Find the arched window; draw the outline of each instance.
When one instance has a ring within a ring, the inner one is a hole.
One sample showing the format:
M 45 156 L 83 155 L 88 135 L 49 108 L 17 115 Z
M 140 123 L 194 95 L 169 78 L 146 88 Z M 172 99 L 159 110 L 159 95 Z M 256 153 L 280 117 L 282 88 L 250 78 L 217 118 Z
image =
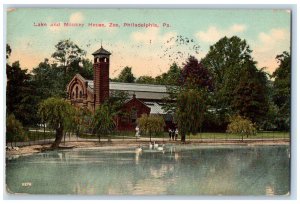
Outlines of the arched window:
M 131 111 L 131 121 L 132 123 L 136 123 L 137 117 L 137 109 L 136 108 L 132 108 Z
M 79 92 L 79 97 L 82 98 L 82 91 Z
M 75 89 L 76 91 L 76 98 L 78 98 L 78 87 L 77 85 Z

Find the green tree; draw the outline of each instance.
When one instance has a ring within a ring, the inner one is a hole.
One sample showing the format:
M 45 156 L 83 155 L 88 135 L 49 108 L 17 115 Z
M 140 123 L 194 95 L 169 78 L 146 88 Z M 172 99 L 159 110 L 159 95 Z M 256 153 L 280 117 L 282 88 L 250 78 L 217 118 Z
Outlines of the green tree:
M 114 117 L 114 113 L 110 106 L 108 104 L 104 103 L 105 104 L 102 104 L 97 108 L 93 118 L 93 127 L 94 131 L 97 135 L 99 139 L 99 143 L 101 139 L 101 136 L 106 136 L 113 132 L 114 131 L 116 126 L 115 124 Z
M 246 63 L 241 71 L 240 75 L 240 79 L 237 83 L 235 88 L 232 92 L 233 94 L 233 98 L 231 102 L 231 106 L 233 111 L 238 114 L 250 119 L 258 125 L 262 127 L 263 124 L 266 119 L 266 115 L 268 111 L 269 107 L 267 80 L 267 74 L 262 70 L 257 70 L 254 62 L 250 62 Z
M 70 119 L 66 121 L 65 130 L 65 136 L 68 131 L 70 133 L 68 134 L 75 133 L 77 137 L 80 137 L 81 134 L 85 132 L 91 132 L 93 123 L 92 125 L 93 116 L 91 111 L 84 107 L 74 107 L 72 110 L 73 112 Z
M 113 90 L 111 91 L 110 92 L 110 96 L 107 102 L 110 107 L 110 108 L 114 114 L 118 114 L 121 108 L 125 102 L 129 97 L 129 93 L 125 91 Z
M 136 83 L 145 84 L 155 84 L 155 79 L 153 77 L 149 76 L 140 76 L 140 77 L 136 79 Z
M 185 90 L 180 92 L 177 97 L 175 115 L 175 120 L 177 124 L 179 132 L 181 136 L 181 141 L 185 143 L 186 136 L 187 134 L 194 133 L 198 132 L 201 128 L 204 119 L 204 115 L 206 108 L 204 104 L 205 104 L 205 100 L 204 96 L 205 94 L 203 90 L 191 89 L 187 89 Z
M 278 118 L 279 125 L 279 129 L 284 130 L 288 130 L 290 126 L 290 108 L 291 100 L 290 102 L 291 96 L 291 57 L 289 53 L 287 52 L 283 52 L 282 54 L 275 56 L 278 61 L 279 65 L 278 67 L 272 75 L 274 79 L 273 88 L 273 98 L 274 102 L 278 107 L 279 111 Z
M 163 131 L 165 124 L 163 117 L 159 115 L 151 115 L 143 114 L 137 121 L 139 127 L 142 132 L 147 133 L 148 133 L 150 137 L 150 141 L 151 141 L 152 135 L 157 135 L 163 132 Z
M 255 135 L 256 133 L 256 129 L 254 124 L 248 119 L 239 115 L 235 116 L 230 119 L 230 122 L 227 127 L 227 132 L 231 134 L 238 134 L 242 136 L 242 142 L 244 138 L 244 136 Z
M 17 120 L 13 114 L 11 114 L 7 116 L 6 123 L 6 142 L 10 142 L 12 147 L 13 142 L 23 141 L 26 140 L 26 139 L 22 124 L 21 122 Z
M 227 80 L 227 78 L 223 78 L 227 75 L 231 75 L 231 80 L 238 79 L 238 75 L 236 75 L 240 68 L 245 62 L 252 61 L 253 59 L 251 55 L 252 51 L 246 41 L 241 39 L 236 36 L 230 37 L 232 38 L 224 37 L 216 43 L 210 47 L 209 51 L 205 57 L 201 60 L 205 67 L 213 71 L 217 89 L 221 89 L 225 82 L 229 83 L 230 81 Z
M 35 90 L 35 88 L 31 82 L 31 78 L 26 69 L 22 70 L 18 61 L 12 64 L 11 66 L 7 64 L 6 71 L 7 78 L 6 97 L 6 106 L 8 114 L 14 114 L 17 119 L 21 121 L 23 125 L 31 125 L 37 123 L 38 119 L 36 116 L 36 109 L 35 109 L 37 101 Z
M 213 89 L 213 77 L 210 71 L 200 62 L 194 57 L 190 56 L 184 65 L 183 69 L 181 70 L 179 82 L 181 86 L 189 87 L 190 88 L 203 89 L 208 91 L 212 91 Z
M 202 59 L 202 63 L 210 70 L 212 71 L 214 78 L 214 90 L 212 101 L 212 106 L 216 111 L 216 115 L 218 115 L 220 121 L 228 122 L 228 116 L 234 114 L 242 114 L 254 118 L 254 117 L 250 110 L 254 110 L 254 106 L 265 111 L 268 107 L 267 93 L 265 90 L 267 81 L 265 72 L 257 69 L 256 64 L 251 55 L 252 51 L 246 41 L 236 36 L 230 38 L 224 37 L 210 47 L 208 54 Z M 248 99 L 247 93 L 252 87 L 256 87 L 254 92 Z M 257 116 L 256 121 L 264 121 L 263 112 Z M 244 108 L 243 103 L 248 105 Z M 247 78 L 246 76 L 256 78 Z
M 55 46 L 56 49 L 52 56 L 59 64 L 63 69 L 65 74 L 69 71 L 68 70 L 72 68 L 71 64 L 72 65 L 73 65 L 77 64 L 82 61 L 83 57 L 86 55 L 86 51 L 85 51 L 82 49 L 72 41 L 69 39 L 65 40 L 62 40 L 58 42 Z
M 179 85 L 180 78 L 181 72 L 181 68 L 174 62 L 170 67 L 168 71 L 167 72 L 160 75 L 156 77 L 155 78 L 155 82 L 156 84 L 169 85 Z
M 82 69 L 80 68 L 78 73 L 84 77 L 84 78 L 89 79 L 93 79 L 93 64 L 91 60 L 87 59 L 82 59 Z
M 34 68 L 32 71 L 32 82 L 36 88 L 37 96 L 39 97 L 40 101 L 50 97 L 64 97 L 65 95 L 65 89 L 66 85 L 64 81 L 63 71 L 54 64 L 50 64 L 48 59 L 46 57 L 43 62 L 39 63 L 38 67 Z
M 56 131 L 55 141 L 54 142 L 51 146 L 53 148 L 58 148 L 64 135 L 65 125 L 66 127 L 73 118 L 74 109 L 72 105 L 65 101 L 64 99 L 51 97 L 41 102 L 39 106 L 38 113 L 43 121 L 45 122 Z
M 187 60 L 183 65 L 184 65 L 182 69 L 174 68 L 176 64 L 173 64 L 173 69 L 178 71 L 172 73 L 179 71 L 179 75 L 176 86 L 172 85 L 168 86 L 167 85 L 168 97 L 164 98 L 165 102 L 163 108 L 165 110 L 171 112 L 175 112 L 177 98 L 179 94 L 187 89 L 195 89 L 199 90 L 206 99 L 204 107 L 208 105 L 211 99 L 210 93 L 213 89 L 213 76 L 209 70 L 200 62 L 194 57 L 190 56 Z
M 126 67 L 125 66 L 119 75 L 116 79 L 114 79 L 115 81 L 129 83 L 133 83 L 135 82 L 135 78 L 132 72 L 132 68 L 127 66 Z
M 266 117 L 266 120 L 262 121 L 261 124 L 263 130 L 273 131 L 276 130 L 282 130 L 278 127 L 282 127 L 282 121 L 280 119 L 279 114 L 280 116 L 279 110 L 277 105 L 275 105 L 273 101 L 270 101 L 269 107 L 265 117 Z

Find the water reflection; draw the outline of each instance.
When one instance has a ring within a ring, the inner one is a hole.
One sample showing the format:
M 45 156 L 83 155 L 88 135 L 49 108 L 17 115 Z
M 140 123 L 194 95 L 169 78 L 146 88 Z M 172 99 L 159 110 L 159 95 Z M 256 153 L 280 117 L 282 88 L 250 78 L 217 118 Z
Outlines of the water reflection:
M 141 151 L 136 151 L 135 154 L 135 164 L 138 164 L 139 162 L 140 157 L 142 153 Z
M 283 195 L 289 193 L 289 159 L 288 154 L 289 150 L 288 146 L 266 147 L 210 147 L 188 146 L 168 146 L 164 153 L 147 149 L 137 153 L 134 149 L 112 150 L 90 150 L 50 152 L 12 159 L 7 159 L 7 185 L 12 192 L 42 194 L 64 194 L 109 195 L 196 195 Z M 28 189 L 21 186 L 21 182 L 31 182 L 32 186 Z

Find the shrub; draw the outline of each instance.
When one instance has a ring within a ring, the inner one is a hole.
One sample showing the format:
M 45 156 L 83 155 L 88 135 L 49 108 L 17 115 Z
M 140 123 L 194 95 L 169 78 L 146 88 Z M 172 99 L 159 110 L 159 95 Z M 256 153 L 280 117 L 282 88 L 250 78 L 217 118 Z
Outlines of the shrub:
M 151 142 L 151 137 L 153 134 L 158 135 L 162 132 L 165 124 L 163 117 L 159 115 L 150 115 L 144 114 L 139 118 L 138 118 L 137 122 L 141 132 L 148 133 L 150 136 L 150 140 Z
M 15 142 L 24 141 L 27 139 L 24 133 L 23 126 L 21 122 L 17 120 L 13 114 L 11 114 L 7 117 L 6 128 L 6 136 L 7 142 L 11 142 L 11 143 Z
M 238 134 L 242 136 L 242 141 L 244 136 L 255 135 L 256 133 L 256 129 L 254 124 L 248 119 L 239 115 L 230 118 L 230 122 L 227 127 L 227 132 L 233 134 Z

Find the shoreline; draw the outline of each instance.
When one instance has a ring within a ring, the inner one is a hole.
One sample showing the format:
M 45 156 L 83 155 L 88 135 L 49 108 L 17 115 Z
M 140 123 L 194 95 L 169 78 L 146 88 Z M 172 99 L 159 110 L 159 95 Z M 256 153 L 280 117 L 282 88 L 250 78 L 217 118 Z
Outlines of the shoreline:
M 226 140 L 205 141 L 199 140 L 191 141 L 187 141 L 184 144 L 179 141 L 162 141 L 156 142 L 160 144 L 171 145 L 183 145 L 216 146 L 225 146 L 229 145 L 244 146 L 263 146 L 286 145 L 290 145 L 290 139 L 277 139 L 275 140 L 243 140 L 245 141 L 237 140 L 232 140 L 224 141 Z M 64 144 L 63 141 L 60 145 L 60 149 L 59 147 L 58 150 L 71 149 L 69 150 L 92 149 L 108 149 L 112 148 L 116 149 L 129 148 L 135 148 L 139 146 L 139 145 L 144 146 L 148 146 L 150 141 L 110 141 L 112 142 L 104 141 L 99 142 L 93 141 L 69 141 Z M 13 156 L 21 156 L 33 154 L 51 150 L 50 148 L 51 144 L 46 144 L 42 145 L 31 145 L 18 148 L 18 150 L 6 150 L 6 157 Z

